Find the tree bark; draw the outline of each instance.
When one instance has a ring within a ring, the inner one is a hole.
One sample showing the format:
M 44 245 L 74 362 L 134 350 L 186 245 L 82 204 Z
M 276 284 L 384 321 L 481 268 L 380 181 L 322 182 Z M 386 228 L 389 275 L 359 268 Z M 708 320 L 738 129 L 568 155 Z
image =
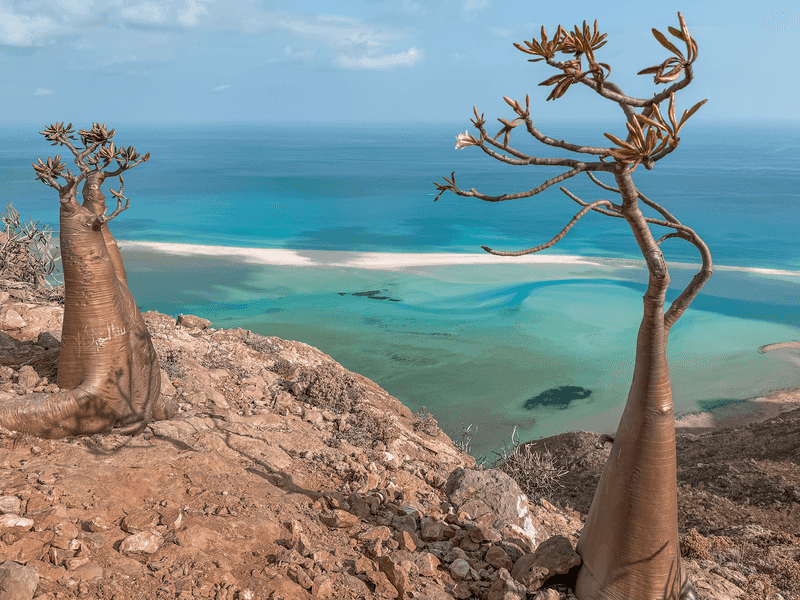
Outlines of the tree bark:
M 135 435 L 142 431 L 152 418 L 169 418 L 174 415 L 175 406 L 160 404 L 160 365 L 145 323 L 128 288 L 121 255 L 104 219 L 105 199 L 100 189 L 106 174 L 99 171 L 89 175 L 84 185 L 82 206 L 76 199 L 76 184 L 68 184 L 60 191 L 60 239 L 65 291 L 65 303 L 58 377 L 58 386 L 67 390 L 54 394 L 30 394 L 2 407 L 0 411 L 0 425 L 9 429 L 48 438 L 111 432 Z
M 623 170 L 617 170 L 615 177 L 623 198 L 623 212 L 646 259 L 650 277 L 644 299 L 644 315 L 638 332 L 633 380 L 611 453 L 604 469 L 576 549 L 583 561 L 576 584 L 576 596 L 582 600 L 671 600 L 694 598 L 694 591 L 681 567 L 678 531 L 676 449 L 674 417 L 669 370 L 666 354 L 668 331 L 664 319 L 665 296 L 670 280 L 668 269 L 637 204 L 637 193 L 629 174 Z

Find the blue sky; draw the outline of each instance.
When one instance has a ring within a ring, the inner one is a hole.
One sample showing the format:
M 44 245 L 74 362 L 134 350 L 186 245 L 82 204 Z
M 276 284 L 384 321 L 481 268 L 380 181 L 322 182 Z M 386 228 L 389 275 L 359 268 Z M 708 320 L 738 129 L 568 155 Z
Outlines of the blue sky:
M 253 0 L 0 0 L 0 123 L 49 123 L 67 119 L 82 127 L 95 120 L 112 123 L 249 122 L 467 122 L 474 103 L 490 117 L 512 115 L 501 96 L 523 99 L 530 92 L 533 112 L 539 120 L 570 118 L 587 121 L 619 117 L 619 108 L 580 85 L 555 102 L 544 102 L 550 89 L 536 85 L 557 72 L 543 63 L 532 63 L 511 44 L 537 36 L 543 24 L 551 36 L 558 24 L 568 27 L 597 18 L 609 41 L 596 55 L 614 68 L 610 78 L 630 95 L 646 97 L 660 89 L 649 76 L 636 76 L 637 71 L 664 61 L 670 54 L 655 41 L 649 28 L 678 27 L 677 13 L 680 9 L 700 47 L 694 83 L 679 96 L 679 112 L 706 97 L 710 102 L 693 118 L 698 121 L 726 120 L 733 124 L 760 119 L 800 121 L 800 78 L 795 77 L 800 44 L 800 12 L 789 2 L 767 0 L 752 2 L 645 0 L 602 3 L 584 0 L 564 2 L 481 0 L 294 0 L 290 3 Z

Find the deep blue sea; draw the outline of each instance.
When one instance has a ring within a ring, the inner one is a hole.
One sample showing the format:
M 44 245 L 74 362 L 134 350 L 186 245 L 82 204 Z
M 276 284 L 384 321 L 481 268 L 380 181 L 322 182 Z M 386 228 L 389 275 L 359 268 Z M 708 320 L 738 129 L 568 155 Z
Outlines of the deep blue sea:
M 472 446 L 478 452 L 495 449 L 516 424 L 524 437 L 538 437 L 573 428 L 613 430 L 629 387 L 633 352 L 645 280 L 641 267 L 530 268 L 511 265 L 410 268 L 389 270 L 261 265 L 241 260 L 124 250 L 131 288 L 141 307 L 173 314 L 193 312 L 213 319 L 216 327 L 238 326 L 315 345 L 352 370 L 372 378 L 415 411 L 424 404 L 452 435 L 471 422 L 479 427 Z M 533 166 L 517 167 L 497 163 L 474 147 L 455 151 L 455 135 L 466 130 L 468 122 L 447 124 L 371 125 L 194 125 L 167 127 L 116 124 L 116 142 L 151 154 L 151 161 L 125 174 L 125 192 L 132 206 L 110 225 L 119 240 L 294 250 L 405 253 L 480 253 L 481 244 L 513 251 L 548 241 L 581 209 L 555 187 L 531 198 L 492 204 L 446 193 L 436 204 L 434 183 L 454 171 L 459 186 L 496 194 L 531 189 L 560 170 Z M 649 171 L 640 166 L 633 178 L 640 190 L 697 232 L 709 245 L 717 271 L 669 337 L 676 410 L 693 410 L 718 402 L 751 397 L 768 390 L 800 385 L 800 354 L 758 354 L 761 344 L 800 339 L 800 125 L 716 126 L 687 124 L 679 148 Z M 52 147 L 36 132 L 45 126 L 0 126 L 0 208 L 10 201 L 22 213 L 58 227 L 58 193 L 35 180 L 31 162 L 66 150 Z M 642 259 L 625 221 L 590 212 L 548 253 L 608 259 Z M 589 145 L 609 145 L 602 132 L 624 135 L 617 125 L 551 123 L 538 126 L 551 137 Z M 585 201 L 614 197 L 582 175 L 560 183 Z M 669 263 L 699 264 L 694 246 L 672 238 L 661 246 Z M 566 155 L 519 134 L 519 149 L 543 156 Z M 678 265 L 672 271 L 674 297 L 694 272 Z M 351 294 L 374 290 L 396 302 Z M 668 231 L 653 225 L 657 237 Z

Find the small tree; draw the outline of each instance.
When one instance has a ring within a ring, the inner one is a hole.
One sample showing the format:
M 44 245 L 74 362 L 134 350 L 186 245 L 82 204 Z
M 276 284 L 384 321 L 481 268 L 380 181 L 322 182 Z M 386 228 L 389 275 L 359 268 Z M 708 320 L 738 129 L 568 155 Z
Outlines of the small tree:
M 576 596 L 582 600 L 615 599 L 687 599 L 697 597 L 681 566 L 678 534 L 675 426 L 666 348 L 669 331 L 713 272 L 710 252 L 699 236 L 665 209 L 645 196 L 633 183 L 632 174 L 641 163 L 648 170 L 678 147 L 680 129 L 705 100 L 685 112 L 679 122 L 675 115 L 675 94 L 693 80 L 692 64 L 698 55 L 697 43 L 691 38 L 682 15 L 678 13 L 680 29 L 669 27 L 669 32 L 687 46 L 685 55 L 661 33 L 653 28 L 654 37 L 674 55 L 659 65 L 642 70 L 639 74 L 653 74 L 656 83 L 674 83 L 651 98 L 641 99 L 626 96 L 618 86 L 606 79 L 611 67 L 595 60 L 594 52 L 606 43 L 595 22 L 593 31 L 585 24 L 569 33 L 559 26 L 553 40 L 549 40 L 542 26 L 541 39 L 514 46 L 562 72 L 539 84 L 554 87 L 547 100 L 560 99 L 573 84 L 580 83 L 619 105 L 625 115 L 628 134 L 625 140 L 606 133 L 614 148 L 592 147 L 549 138 L 535 127 L 529 113 L 529 96 L 524 108 L 516 101 L 503 97 L 517 115 L 513 120 L 498 119 L 504 127 L 493 138 L 486 133 L 484 117 L 474 108 L 477 138 L 467 133 L 458 135 L 456 149 L 474 145 L 496 160 L 513 165 L 540 165 L 564 167 L 568 170 L 529 191 L 491 196 L 474 190 L 459 190 L 454 174 L 438 187 L 437 199 L 446 191 L 491 202 L 531 197 L 568 178 L 585 172 L 601 189 L 621 196 L 621 205 L 604 199 L 586 203 L 562 187 L 561 191 L 583 207 L 557 236 L 545 243 L 519 252 L 501 252 L 482 246 L 488 253 L 510 256 L 530 254 L 553 246 L 589 211 L 626 220 L 645 260 L 650 275 L 644 299 L 644 315 L 638 332 L 633 380 L 611 453 L 604 470 L 576 549 L 583 559 L 576 583 Z M 694 244 L 701 254 L 702 268 L 666 311 L 664 299 L 671 279 L 659 245 L 668 238 L 679 238 Z M 543 158 L 527 155 L 509 145 L 511 131 L 522 124 L 541 143 L 576 154 L 579 158 Z M 656 210 L 664 219 L 645 218 L 638 201 Z M 617 187 L 601 182 L 593 172 L 613 173 Z M 648 224 L 674 229 L 656 240 Z M 555 61 L 556 52 L 574 55 L 572 61 Z M 668 100 L 667 120 L 659 105 Z M 581 156 L 596 156 L 597 161 L 587 162 Z M 589 67 L 583 71 L 582 58 L 586 59 Z
M 145 324 L 127 285 L 126 275 L 118 246 L 107 225 L 129 206 L 129 199 L 123 195 L 124 182 L 121 173 L 149 160 L 149 153 L 141 157 L 132 146 L 116 148 L 112 140 L 116 130 L 108 131 L 105 125 L 94 123 L 91 129 L 77 131 L 83 146 L 75 145 L 72 126 L 57 123 L 40 132 L 53 145 L 65 146 L 73 155 L 79 173 L 75 176 L 57 156 L 33 165 L 38 179 L 58 191 L 60 202 L 60 244 L 65 291 L 64 313 L 57 385 L 63 390 L 55 394 L 31 394 L 0 406 L 0 425 L 8 429 L 51 438 L 109 432 L 136 435 L 144 429 L 151 418 L 168 418 L 174 414 L 174 405 L 159 404 L 160 388 L 159 362 Z M 106 178 L 119 176 L 120 191 L 110 190 L 117 200 L 116 208 L 109 216 L 101 187 Z M 83 204 L 75 196 L 82 181 Z M 113 170 L 104 170 L 113 162 L 117 163 Z

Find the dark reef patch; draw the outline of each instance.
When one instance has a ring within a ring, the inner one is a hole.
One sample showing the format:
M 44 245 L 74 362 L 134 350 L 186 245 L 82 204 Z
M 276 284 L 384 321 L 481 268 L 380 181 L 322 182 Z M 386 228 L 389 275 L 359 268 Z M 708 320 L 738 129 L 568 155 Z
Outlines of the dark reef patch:
M 367 297 L 371 299 L 380 300 L 388 300 L 394 302 L 400 302 L 400 300 L 392 298 L 388 296 L 380 295 L 383 290 L 368 290 L 370 291 L 356 292 L 357 293 L 338 292 L 339 296 L 350 295 L 360 297 Z
M 577 386 L 560 386 L 546 390 L 538 395 L 527 400 L 523 407 L 528 410 L 533 410 L 541 406 L 554 407 L 560 410 L 567 409 L 574 400 L 579 400 L 584 399 L 590 396 L 593 391 Z

